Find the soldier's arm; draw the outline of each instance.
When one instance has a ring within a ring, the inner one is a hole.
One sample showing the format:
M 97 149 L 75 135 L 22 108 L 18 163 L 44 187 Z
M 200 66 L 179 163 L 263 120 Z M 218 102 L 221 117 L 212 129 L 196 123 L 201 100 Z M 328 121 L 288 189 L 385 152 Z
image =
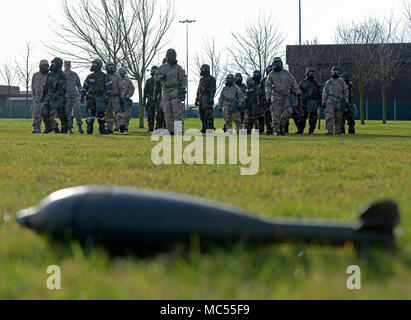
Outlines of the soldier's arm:
M 210 81 L 210 98 L 213 100 L 215 96 L 217 88 L 216 85 L 216 80 L 213 76 Z
M 106 74 L 105 78 L 105 82 L 104 80 L 105 86 L 105 92 L 104 96 L 105 98 L 109 98 L 112 93 L 113 86 L 113 82 Z
M 328 92 L 329 82 L 327 82 L 324 87 L 322 97 L 322 103 L 323 105 L 327 102 L 328 98 Z
M 148 84 L 148 80 L 147 80 L 144 87 L 143 94 L 143 104 L 146 104 L 147 99 L 148 95 L 149 86 Z
M 50 75 L 50 73 L 48 73 L 46 77 L 46 79 L 43 87 L 41 100 L 44 101 L 45 98 L 48 93 L 48 82 Z
M 269 100 L 271 99 L 272 89 L 272 81 L 270 76 L 271 74 L 267 77 L 265 84 L 265 91 L 266 99 Z
M 242 91 L 241 88 L 238 87 L 237 89 L 236 96 L 238 100 L 239 103 L 244 106 L 245 102 L 245 96 Z
M 66 94 L 67 88 L 67 81 L 66 77 L 64 73 L 61 73 L 60 80 L 58 86 L 58 93 L 60 96 L 64 96 Z
M 221 92 L 219 99 L 219 104 L 220 110 L 223 106 L 224 102 L 224 88 Z
M 178 69 L 178 79 L 180 80 L 181 84 L 182 87 L 187 88 L 187 77 L 185 72 L 181 66 L 179 66 Z
M 349 90 L 348 86 L 343 79 L 343 94 L 344 100 L 346 104 L 349 104 Z
M 35 86 L 34 81 L 35 75 L 33 75 L 31 85 L 32 91 L 32 95 L 33 97 L 36 96 Z
M 75 74 L 76 76 L 76 85 L 78 92 L 81 92 L 82 88 L 81 86 L 81 82 L 79 77 L 77 73 Z
M 155 81 L 158 82 L 164 81 L 166 77 L 162 72 L 163 72 L 163 70 L 162 65 L 156 72 L 154 76 Z
M 297 83 L 297 82 L 294 77 L 291 73 L 289 73 L 290 85 L 291 88 L 296 95 L 300 95 L 302 94 L 299 86 Z

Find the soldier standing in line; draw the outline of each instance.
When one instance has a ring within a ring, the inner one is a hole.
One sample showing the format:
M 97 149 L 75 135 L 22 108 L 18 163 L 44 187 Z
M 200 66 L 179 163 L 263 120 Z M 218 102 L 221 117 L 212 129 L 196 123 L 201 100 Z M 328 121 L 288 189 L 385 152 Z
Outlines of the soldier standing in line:
M 120 91 L 120 97 L 121 111 L 124 116 L 125 132 L 128 132 L 129 128 L 129 124 L 131 119 L 131 110 L 133 103 L 131 99 L 133 96 L 135 91 L 135 87 L 130 79 L 126 78 L 126 68 L 121 67 L 118 72 L 120 76 L 120 81 L 119 85 Z
M 261 77 L 262 79 L 261 71 L 257 70 L 253 72 L 253 77 L 247 81 L 246 101 L 247 117 L 247 133 L 251 134 L 253 128 L 256 122 L 258 123 L 259 134 L 264 134 L 264 112 L 265 94 L 265 90 L 260 90 L 261 86 Z
M 151 69 L 151 77 L 146 81 L 144 89 L 143 101 L 143 105 L 145 108 L 147 114 L 148 124 L 148 128 L 147 132 L 153 132 L 154 130 L 155 120 L 155 116 L 156 112 L 154 98 L 155 85 L 155 81 L 154 77 L 156 72 L 157 72 L 158 68 L 157 66 L 153 66 Z
M 44 86 L 49 70 L 49 64 L 47 60 L 41 60 L 39 66 L 39 71 L 33 74 L 32 81 L 32 93 L 33 99 L 31 105 L 31 112 L 33 121 L 32 125 L 33 129 L 32 133 L 35 134 L 41 133 L 41 128 L 42 116 L 41 112 L 42 110 L 42 106 L 41 99 Z
M 323 104 L 322 105 L 325 110 L 325 114 L 327 131 L 326 135 L 341 135 L 342 117 L 343 111 L 343 107 L 349 103 L 348 96 L 349 92 L 348 87 L 344 80 L 340 76 L 338 67 L 333 67 L 331 71 L 331 78 L 326 83 L 323 90 L 322 100 Z
M 214 117 L 213 113 L 214 99 L 216 91 L 216 80 L 210 73 L 210 65 L 204 64 L 201 68 L 200 74 L 202 77 L 199 84 L 195 105 L 199 107 L 201 122 L 202 120 L 202 128 L 201 132 L 205 134 L 207 129 L 215 130 L 214 123 Z
M 82 89 L 81 84 L 79 77 L 75 72 L 71 71 L 71 61 L 65 61 L 64 66 L 65 70 L 64 71 L 67 81 L 67 89 L 66 98 L 67 102 L 66 104 L 66 108 L 69 124 L 69 128 L 68 132 L 73 135 L 73 115 L 76 119 L 76 122 L 78 127 L 78 131 L 80 134 L 84 134 L 82 127 L 82 121 L 80 107 L 80 93 Z
M 264 117 L 265 119 L 266 135 L 273 135 L 272 118 L 271 112 L 270 109 L 270 105 L 267 100 L 265 100 L 263 108 Z M 265 84 L 269 74 L 270 74 L 272 70 L 272 66 L 268 66 L 265 71 L 266 75 L 261 82 L 260 86 L 259 91 L 264 91 L 265 94 Z
M 349 102 L 348 108 L 343 112 L 342 126 L 341 131 L 344 135 L 345 133 L 345 123 L 347 122 L 349 128 L 348 129 L 348 133 L 351 134 L 355 134 L 355 127 L 356 123 L 355 121 L 355 117 L 357 113 L 357 108 L 355 104 L 353 103 L 354 95 L 354 87 L 351 80 L 349 75 L 348 74 L 344 74 L 340 77 L 342 77 L 348 86 L 349 96 L 348 98 Z

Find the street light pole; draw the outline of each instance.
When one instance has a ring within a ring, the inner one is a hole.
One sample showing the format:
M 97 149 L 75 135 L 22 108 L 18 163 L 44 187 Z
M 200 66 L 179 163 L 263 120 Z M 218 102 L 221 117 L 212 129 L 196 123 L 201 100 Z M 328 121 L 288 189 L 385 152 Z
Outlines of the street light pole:
M 187 93 L 186 108 L 188 108 L 189 102 L 189 59 L 189 27 L 188 29 L 189 24 L 196 22 L 196 20 L 191 20 L 187 19 L 185 20 L 179 21 L 179 23 L 186 24 L 186 67 L 187 85 Z
M 301 46 L 302 42 L 302 38 L 301 34 L 302 36 L 301 25 L 301 0 L 299 0 L 299 45 Z

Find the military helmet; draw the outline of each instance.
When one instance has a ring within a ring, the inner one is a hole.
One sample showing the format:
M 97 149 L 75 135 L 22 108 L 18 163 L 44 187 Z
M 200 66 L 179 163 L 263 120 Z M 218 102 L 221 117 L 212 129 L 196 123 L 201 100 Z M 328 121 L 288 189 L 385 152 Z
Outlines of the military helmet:
M 41 60 L 39 64 L 39 67 L 46 66 L 48 67 L 49 65 L 48 60 Z
M 51 63 L 56 65 L 57 70 L 58 69 L 61 69 L 63 66 L 63 60 L 60 58 L 57 57 L 53 59 Z
M 175 50 L 173 49 L 168 49 L 166 55 L 167 62 L 172 65 L 177 63 L 177 54 Z
M 110 61 L 106 63 L 106 69 L 109 67 L 114 67 L 115 66 L 113 62 Z
M 337 66 L 333 66 L 331 70 L 331 76 L 336 79 L 337 77 L 338 79 L 340 75 L 339 74 L 339 68 Z
M 201 70 L 207 71 L 209 74 L 211 69 L 210 66 L 208 64 L 204 64 L 201 66 Z
M 279 57 L 275 57 L 273 61 L 273 67 L 274 71 L 278 72 L 283 70 L 283 62 L 281 58 Z
M 124 67 L 120 67 L 118 71 L 120 75 L 122 73 L 125 74 L 126 74 L 126 69 Z
M 333 66 L 331 70 L 331 72 L 339 72 L 339 68 L 337 66 Z
M 92 64 L 96 64 L 100 69 L 101 67 L 102 69 L 103 63 L 101 59 L 95 59 L 92 63 Z
M 311 73 L 315 73 L 315 69 L 311 67 L 310 67 L 306 69 L 306 75 L 310 74 Z
M 235 80 L 235 76 L 233 74 L 229 74 L 226 76 L 226 80 Z
M 272 72 L 272 68 L 273 69 L 271 65 L 270 65 L 266 68 L 265 72 L 266 70 L 266 75 L 267 75 Z

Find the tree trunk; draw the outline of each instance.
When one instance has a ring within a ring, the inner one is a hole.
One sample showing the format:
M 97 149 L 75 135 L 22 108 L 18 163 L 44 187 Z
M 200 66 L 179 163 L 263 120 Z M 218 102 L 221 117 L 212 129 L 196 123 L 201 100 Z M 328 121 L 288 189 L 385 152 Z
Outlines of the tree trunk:
M 11 88 L 9 84 L 8 89 L 8 116 L 10 120 L 11 118 L 11 112 L 12 114 L 10 97 L 11 95 Z
M 360 83 L 359 87 L 359 91 L 360 107 L 360 114 L 361 124 L 364 125 L 365 123 L 364 106 L 364 89 L 362 85 Z
M 382 84 L 382 120 L 383 124 L 386 124 L 386 86 L 383 82 Z
M 26 119 L 28 119 L 29 108 L 28 95 L 28 87 L 26 87 L 26 96 L 25 94 L 26 102 Z
M 143 97 L 143 85 L 142 81 L 138 81 L 138 85 L 139 103 L 139 112 L 140 116 L 139 121 L 139 127 L 140 129 L 144 129 L 144 114 Z

